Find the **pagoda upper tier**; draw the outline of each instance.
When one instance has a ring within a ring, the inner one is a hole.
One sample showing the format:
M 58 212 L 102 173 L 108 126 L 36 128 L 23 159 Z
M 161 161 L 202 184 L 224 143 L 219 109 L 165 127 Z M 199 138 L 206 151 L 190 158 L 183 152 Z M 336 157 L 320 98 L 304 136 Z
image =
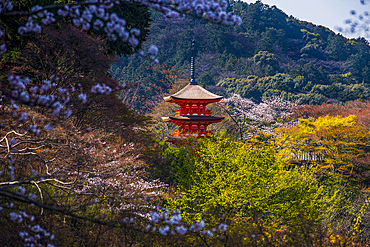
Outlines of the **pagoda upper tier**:
M 207 130 L 208 125 L 222 121 L 224 117 L 216 117 L 211 115 L 211 111 L 205 108 L 208 104 L 220 101 L 224 97 L 209 92 L 197 83 L 195 77 L 195 42 L 193 39 L 192 44 L 191 71 L 191 79 L 188 85 L 178 92 L 170 96 L 164 97 L 165 102 L 175 103 L 179 105 L 180 109 L 175 112 L 175 116 L 166 117 L 162 117 L 163 121 L 168 122 L 172 122 L 179 126 L 179 130 L 174 132 L 174 137 L 185 137 L 189 136 L 204 137 L 209 136 L 212 132 Z

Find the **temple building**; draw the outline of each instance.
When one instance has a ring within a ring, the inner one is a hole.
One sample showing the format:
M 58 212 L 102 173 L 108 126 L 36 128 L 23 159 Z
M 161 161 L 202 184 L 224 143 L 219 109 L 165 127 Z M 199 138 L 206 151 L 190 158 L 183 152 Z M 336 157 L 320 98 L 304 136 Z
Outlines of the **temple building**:
M 188 85 L 178 92 L 172 95 L 163 98 L 167 102 L 174 103 L 179 105 L 180 109 L 175 112 L 175 116 L 166 117 L 162 117 L 163 121 L 168 122 L 172 122 L 179 126 L 179 130 L 173 132 L 174 137 L 189 137 L 187 136 L 204 137 L 208 136 L 213 133 L 206 128 L 211 124 L 220 122 L 225 118 L 212 116 L 211 111 L 205 108 L 208 104 L 220 101 L 224 97 L 209 92 L 196 82 L 195 75 L 195 66 L 194 47 L 195 43 L 193 39 L 192 46 L 193 53 L 191 60 L 191 79 Z

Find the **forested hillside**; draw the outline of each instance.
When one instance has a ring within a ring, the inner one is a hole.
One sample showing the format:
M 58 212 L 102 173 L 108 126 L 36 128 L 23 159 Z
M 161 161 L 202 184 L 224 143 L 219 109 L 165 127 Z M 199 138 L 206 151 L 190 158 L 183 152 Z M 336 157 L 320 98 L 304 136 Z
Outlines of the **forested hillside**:
M 365 40 L 346 40 L 323 28 L 289 18 L 279 10 L 260 4 L 231 3 L 230 8 L 226 1 L 198 0 L 159 1 L 155 0 L 111 1 L 1 0 L 0 8 L 0 246 L 114 246 L 213 246 L 274 246 L 278 247 L 337 246 L 370 246 L 370 100 L 357 100 L 341 104 L 301 105 L 275 97 L 264 99 L 260 97 L 281 94 L 285 98 L 302 98 L 302 102 L 342 101 L 366 97 L 368 48 Z M 190 43 L 194 35 L 197 41 L 199 81 L 211 90 L 224 94 L 238 92 L 209 107 L 214 115 L 226 117 L 223 121 L 212 126 L 213 135 L 203 138 L 178 139 L 177 146 L 163 140 L 172 134 L 172 127 L 157 118 L 174 113 L 173 104 L 158 102 L 163 94 L 176 92 L 188 84 Z M 189 19 L 165 21 L 155 10 L 168 17 L 195 16 L 198 20 Z M 161 54 L 155 45 L 144 45 L 150 31 L 149 43 L 160 45 Z M 116 63 L 117 55 L 130 56 Z M 151 117 L 139 113 L 152 110 Z M 108 74 L 109 69 L 122 85 Z M 135 53 L 148 60 L 139 61 Z M 244 24 L 240 27 L 241 18 L 237 14 L 243 16 Z M 154 25 L 150 27 L 152 13 Z
M 111 74 L 122 83 L 136 83 L 140 88 L 133 87 L 131 91 L 131 98 L 135 91 L 136 106 L 140 106 L 140 102 L 156 101 L 170 86 L 169 75 L 186 76 L 190 74 L 191 40 L 195 37 L 197 50 L 197 72 L 198 82 L 202 83 L 207 89 L 223 95 L 235 93 L 258 102 L 263 97 L 269 97 L 278 95 L 287 100 L 300 100 L 300 103 L 317 104 L 325 102 L 344 102 L 357 99 L 367 99 L 370 95 L 370 48 L 365 38 L 347 39 L 322 26 L 318 26 L 312 23 L 300 21 L 295 17 L 286 15 L 283 11 L 274 6 L 265 5 L 259 1 L 250 5 L 240 1 L 230 3 L 228 11 L 241 16 L 243 21 L 240 27 L 230 27 L 210 24 L 203 21 L 189 18 L 181 21 L 168 21 L 161 15 L 154 13 L 150 36 L 147 43 L 157 45 L 159 49 L 159 59 L 161 66 L 155 67 L 148 62 L 140 59 L 136 56 L 122 57 L 119 62 L 111 66 Z

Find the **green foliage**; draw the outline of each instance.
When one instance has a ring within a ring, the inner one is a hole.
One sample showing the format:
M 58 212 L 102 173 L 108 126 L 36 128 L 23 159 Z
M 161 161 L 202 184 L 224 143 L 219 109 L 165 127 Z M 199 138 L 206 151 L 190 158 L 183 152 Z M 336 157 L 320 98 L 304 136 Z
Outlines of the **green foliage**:
M 182 145 L 176 148 L 169 146 L 164 149 L 162 153 L 164 161 L 160 168 L 161 171 L 166 171 L 167 175 L 166 179 L 170 184 L 179 185 L 185 188 L 190 188 L 191 184 L 192 184 L 191 177 L 193 170 L 193 164 L 196 158 L 196 153 L 194 148 L 198 143 L 191 141 L 192 145 Z
M 278 61 L 275 55 L 266 51 L 259 51 L 252 59 L 254 65 L 259 73 L 257 73 L 258 75 L 263 76 L 271 76 L 277 73 L 279 69 Z
M 214 80 L 210 74 L 206 72 L 199 76 L 198 80 L 196 81 L 199 83 L 203 85 L 204 86 L 210 85 L 214 85 L 215 84 Z
M 345 42 L 345 38 L 339 35 L 335 35 L 331 34 L 333 35 L 329 35 L 328 40 L 328 44 L 326 48 L 326 52 L 327 50 L 331 56 L 336 60 L 345 60 L 348 55 L 349 50 L 348 52 L 344 43 Z
M 283 161 L 269 148 L 262 148 L 250 149 L 246 144 L 228 139 L 218 138 L 212 140 L 203 140 L 197 146 L 195 152 L 188 153 L 187 165 L 178 171 L 177 175 L 188 176 L 179 181 L 179 191 L 176 199 L 169 203 L 182 210 L 189 219 L 199 219 L 207 215 L 213 222 L 217 218 L 233 220 L 240 218 L 247 220 L 257 216 L 267 222 L 275 222 L 280 226 L 299 221 L 296 217 L 301 217 L 307 220 L 319 220 L 335 211 L 335 201 L 336 191 L 327 192 L 319 183 L 312 169 L 305 170 L 298 168 L 286 169 Z M 179 157 L 180 161 L 184 154 Z
M 273 96 L 281 96 L 284 100 L 297 101 L 302 104 L 320 104 L 326 101 L 331 100 L 335 102 L 345 102 L 349 100 L 355 100 L 361 98 L 367 99 L 370 96 L 368 87 L 363 83 L 358 83 L 351 73 L 330 75 L 329 79 L 321 84 L 313 82 L 320 79 L 325 73 L 319 69 L 315 69 L 309 64 L 304 67 L 299 66 L 291 70 L 295 72 L 293 76 L 287 73 L 279 73 L 272 76 L 256 77 L 258 76 L 249 76 L 246 78 L 227 78 L 220 81 L 217 85 L 222 87 L 226 87 L 226 92 L 230 94 L 235 92 L 240 94 L 243 97 L 258 101 L 262 97 L 269 98 Z M 302 74 L 305 76 L 298 76 Z

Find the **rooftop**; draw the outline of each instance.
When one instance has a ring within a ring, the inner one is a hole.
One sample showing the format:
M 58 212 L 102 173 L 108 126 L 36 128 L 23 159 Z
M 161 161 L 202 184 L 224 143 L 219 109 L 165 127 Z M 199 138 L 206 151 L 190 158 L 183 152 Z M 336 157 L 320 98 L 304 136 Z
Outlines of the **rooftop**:
M 220 100 L 224 97 L 212 93 L 205 89 L 201 86 L 198 84 L 188 84 L 188 85 L 178 92 L 170 96 L 164 97 L 164 101 L 169 102 L 173 100 L 173 99 L 182 100 L 212 100 L 212 101 L 216 100 Z

